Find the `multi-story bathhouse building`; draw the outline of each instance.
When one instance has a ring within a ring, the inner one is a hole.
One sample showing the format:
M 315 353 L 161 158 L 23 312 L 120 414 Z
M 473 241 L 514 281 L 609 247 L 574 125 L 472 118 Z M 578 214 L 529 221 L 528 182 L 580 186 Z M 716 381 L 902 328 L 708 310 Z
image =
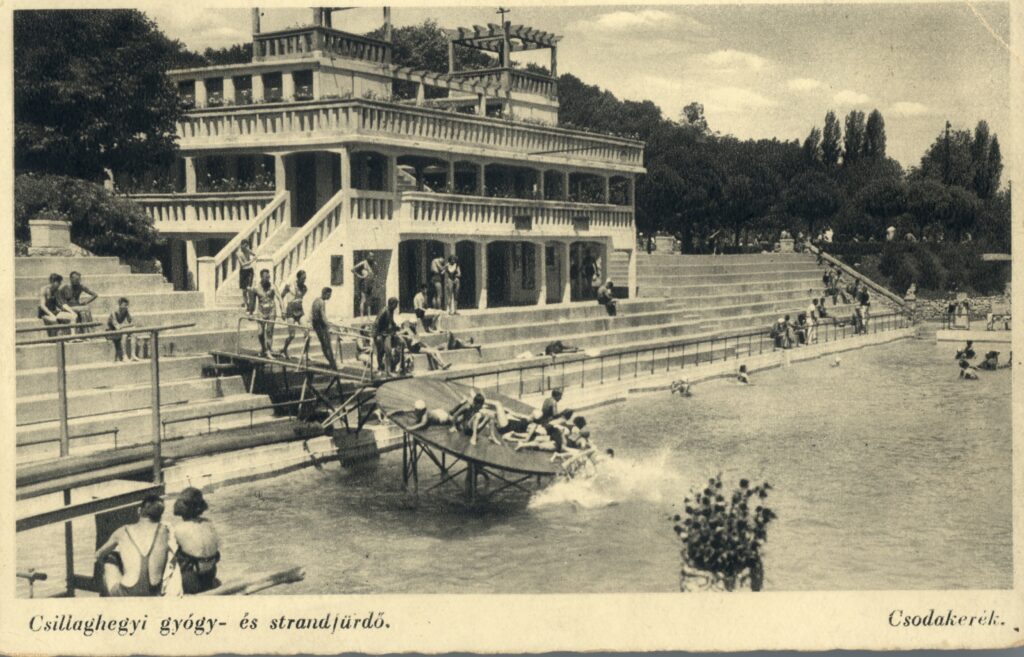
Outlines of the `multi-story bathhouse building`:
M 459 306 L 469 308 L 570 303 L 594 298 L 580 271 L 588 252 L 629 296 L 635 296 L 634 178 L 644 171 L 642 142 L 558 126 L 557 49 L 560 36 L 509 22 L 449 30 L 449 71 L 446 75 L 392 64 L 388 9 L 381 40 L 333 29 L 330 10 L 316 9 L 310 26 L 261 33 L 258 10 L 253 13 L 253 58 L 249 63 L 170 71 L 189 109 L 178 125 L 180 155 L 173 193 L 136 194 L 170 244 L 169 276 L 179 288 L 195 285 L 211 304 L 237 304 L 238 245 L 248 237 L 258 253 L 258 268 L 268 268 L 280 284 L 305 269 L 311 290 L 334 286 L 333 314 L 344 317 L 355 311 L 351 267 L 373 251 L 378 267 L 375 300 L 397 295 L 406 309 L 435 256 L 456 254 L 463 273 Z M 456 48 L 475 48 L 490 54 L 494 65 L 482 70 L 455 70 Z M 512 65 L 514 52 L 550 50 L 550 76 Z

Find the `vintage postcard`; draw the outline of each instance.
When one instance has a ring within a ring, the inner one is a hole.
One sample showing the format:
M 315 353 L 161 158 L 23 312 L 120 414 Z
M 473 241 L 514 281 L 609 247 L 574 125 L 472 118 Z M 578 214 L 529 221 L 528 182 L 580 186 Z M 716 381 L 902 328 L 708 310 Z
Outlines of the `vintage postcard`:
M 1022 365 L 1012 281 L 1021 239 L 1022 113 L 1024 10 L 1011 2 L 460 3 L 308 7 L 291 4 L 13 2 L 0 5 L 3 175 L 1 413 L 6 431 L 0 459 L 0 653 L 20 654 L 386 653 L 810 649 L 999 648 L 1023 645 L 1022 467 L 1014 374 Z

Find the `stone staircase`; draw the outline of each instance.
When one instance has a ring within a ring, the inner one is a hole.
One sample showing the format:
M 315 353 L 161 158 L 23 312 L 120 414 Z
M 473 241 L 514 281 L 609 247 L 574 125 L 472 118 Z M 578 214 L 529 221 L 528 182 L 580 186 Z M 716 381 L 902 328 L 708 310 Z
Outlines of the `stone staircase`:
M 215 349 L 233 349 L 237 339 L 238 312 L 204 308 L 202 292 L 177 292 L 158 274 L 133 274 L 115 258 L 91 257 L 23 257 L 15 259 L 16 327 L 25 328 L 42 325 L 36 317 L 37 296 L 52 271 L 67 277 L 71 270 L 81 271 L 83 283 L 101 296 L 91 306 L 95 321 L 103 323 L 121 295 L 128 298 L 135 323 L 140 327 L 195 322 L 195 326 L 161 335 L 161 394 L 162 418 L 170 420 L 208 413 L 241 412 L 220 417 L 166 424 L 166 437 L 180 437 L 236 426 L 267 426 L 277 421 L 270 410 L 250 410 L 270 403 L 266 396 L 248 394 L 239 376 L 203 378 L 203 369 L 213 364 L 208 352 Z M 115 364 L 113 346 L 107 339 L 67 343 L 66 350 L 71 455 L 151 441 L 150 386 L 150 360 Z M 56 457 L 59 453 L 59 414 L 57 410 L 56 355 L 52 344 L 16 346 L 16 453 L 19 462 Z M 21 334 L 20 341 L 46 336 L 42 332 Z M 243 327 L 243 339 L 253 332 L 250 327 Z

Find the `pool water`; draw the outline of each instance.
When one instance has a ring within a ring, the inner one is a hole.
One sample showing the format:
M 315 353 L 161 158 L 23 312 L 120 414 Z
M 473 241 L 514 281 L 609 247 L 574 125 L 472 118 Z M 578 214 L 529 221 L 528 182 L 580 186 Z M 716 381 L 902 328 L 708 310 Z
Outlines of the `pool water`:
M 695 386 L 693 398 L 683 399 L 663 393 L 640 396 L 586 414 L 601 447 L 613 447 L 618 455 L 593 479 L 558 483 L 533 495 L 475 512 L 461 507 L 457 491 L 422 493 L 418 501 L 401 491 L 401 456 L 395 452 L 357 471 L 345 470 L 335 463 L 208 494 L 209 514 L 223 535 L 224 575 L 240 572 L 245 564 L 263 570 L 294 565 L 306 566 L 306 580 L 274 593 L 432 593 L 645 592 L 678 590 L 679 546 L 670 522 L 689 490 L 721 471 L 727 487 L 744 478 L 770 482 L 774 489 L 766 502 L 779 516 L 769 529 L 765 561 L 767 590 L 817 590 L 1009 588 L 1011 584 L 1011 371 L 982 372 L 980 381 L 960 382 L 951 351 L 928 340 L 906 340 L 842 354 L 839 368 L 826 358 L 754 374 L 750 387 L 724 380 Z

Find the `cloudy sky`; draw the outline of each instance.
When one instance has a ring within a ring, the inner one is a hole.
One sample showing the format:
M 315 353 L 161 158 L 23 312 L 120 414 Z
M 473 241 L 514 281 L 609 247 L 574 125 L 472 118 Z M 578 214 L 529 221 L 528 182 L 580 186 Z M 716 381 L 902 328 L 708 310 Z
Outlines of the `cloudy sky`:
M 881 109 L 886 122 L 889 154 L 907 166 L 915 164 L 949 119 L 955 127 L 972 127 L 982 118 L 1000 135 L 1005 156 L 1009 146 L 1009 54 L 1004 44 L 1009 41 L 1009 9 L 1005 3 L 960 3 L 869 5 L 797 5 L 513 7 L 510 20 L 564 35 L 559 50 L 559 69 L 610 90 L 622 99 L 653 99 L 670 118 L 678 116 L 683 105 L 695 100 L 703 103 L 712 129 L 740 137 L 802 139 L 832 109 L 843 116 L 852 109 Z M 170 6 L 146 11 L 166 33 L 195 49 L 228 45 L 251 38 L 248 9 L 182 9 Z M 416 24 L 430 17 L 446 28 L 496 22 L 494 7 L 450 8 L 395 7 L 391 12 L 395 25 Z M 368 8 L 335 13 L 335 26 L 349 31 L 364 32 L 380 24 L 381 10 Z M 309 23 L 309 9 L 265 9 L 263 30 Z

